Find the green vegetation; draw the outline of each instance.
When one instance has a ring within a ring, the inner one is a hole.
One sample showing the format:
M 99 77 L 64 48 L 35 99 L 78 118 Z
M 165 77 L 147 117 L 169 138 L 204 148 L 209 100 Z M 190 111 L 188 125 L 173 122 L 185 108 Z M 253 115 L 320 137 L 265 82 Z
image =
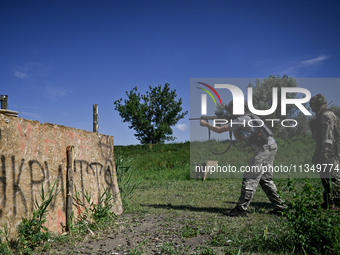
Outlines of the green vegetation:
M 45 224 L 49 206 L 54 197 L 58 195 L 60 191 L 55 192 L 55 182 L 50 188 L 47 195 L 42 185 L 40 195 L 40 199 L 35 198 L 35 207 L 33 214 L 30 218 L 24 218 L 19 224 L 17 228 L 17 238 L 12 240 L 9 237 L 9 233 L 7 227 L 4 227 L 4 231 L 0 229 L 0 254 L 8 255 L 13 254 L 35 254 L 38 252 L 48 250 L 50 245 L 49 241 L 52 240 L 58 242 L 70 242 L 70 238 L 68 237 L 53 235 L 44 224 Z M 71 236 L 78 235 L 80 238 L 88 233 L 88 231 L 93 234 L 93 231 L 110 227 L 114 221 L 116 216 L 111 210 L 113 206 L 114 198 L 108 188 L 104 188 L 104 192 L 98 199 L 97 203 L 93 202 L 89 193 L 85 191 L 85 201 L 80 200 L 80 196 L 75 187 L 74 204 L 79 210 L 74 219 L 70 231 Z
M 285 178 L 276 178 L 275 182 L 282 196 L 289 206 L 286 217 L 273 216 L 268 214 L 272 207 L 263 191 L 258 189 L 249 209 L 250 213 L 247 218 L 231 218 L 223 216 L 223 212 L 234 207 L 240 192 L 241 179 L 210 179 L 203 181 L 189 178 L 188 155 L 190 143 L 170 144 L 127 146 L 115 146 L 115 154 L 129 160 L 131 174 L 130 179 L 131 183 L 141 182 L 131 199 L 130 212 L 158 214 L 168 212 L 170 217 L 186 217 L 193 220 L 189 223 L 185 223 L 179 228 L 178 235 L 182 238 L 191 238 L 197 236 L 209 234 L 211 240 L 199 249 L 198 247 L 195 254 L 307 254 L 339 254 L 340 231 L 339 212 L 331 210 L 321 210 L 322 185 L 318 178 L 310 179 L 296 179 L 293 186 L 292 180 Z M 279 150 L 275 161 L 276 165 L 304 164 L 310 162 L 314 147 L 311 137 L 305 136 L 288 140 L 277 139 Z M 242 144 L 234 147 L 225 156 L 226 160 L 232 160 L 242 165 L 246 165 L 249 158 L 253 152 Z M 179 249 L 175 250 L 173 245 L 166 243 L 160 248 L 164 254 L 186 254 Z M 198 147 L 203 148 L 208 147 L 201 143 Z M 202 155 L 197 150 L 198 158 Z
M 289 190 L 293 195 L 293 199 L 289 202 L 288 200 L 289 208 L 286 213 L 288 222 L 287 224 L 288 230 L 287 241 L 289 241 L 290 245 L 298 250 L 307 252 L 309 254 L 340 254 L 340 245 L 339 241 L 340 233 L 340 222 L 339 213 L 330 209 L 324 210 L 321 207 L 319 203 L 322 200 L 321 185 L 317 186 L 313 186 L 308 182 L 306 181 L 302 188 L 302 192 L 298 192 L 297 188 L 293 181 L 289 180 L 288 184 Z
M 199 235 L 199 227 L 195 227 L 188 225 L 184 225 L 181 229 L 181 238 L 189 238 L 194 237 Z
M 301 112 L 298 109 L 295 105 L 291 104 L 286 105 L 286 114 L 281 116 L 281 90 L 284 86 L 285 88 L 290 87 L 294 88 L 298 86 L 295 78 L 284 75 L 282 77 L 278 76 L 270 75 L 269 77 L 261 80 L 257 79 L 254 85 L 249 82 L 248 87 L 252 87 L 253 91 L 253 105 L 255 109 L 261 110 L 265 110 L 270 109 L 273 103 L 273 88 L 277 88 L 277 109 L 272 114 L 264 116 L 259 116 L 260 118 L 267 119 L 274 119 L 282 121 L 284 119 L 295 119 L 300 124 L 295 128 L 285 128 L 280 125 L 274 125 L 274 127 L 270 127 L 270 125 L 268 125 L 272 130 L 276 138 L 281 138 L 283 139 L 292 138 L 296 136 L 305 136 L 311 133 L 308 124 L 310 117 L 305 115 Z M 300 96 L 296 93 L 287 93 L 286 96 L 287 99 L 299 98 Z M 305 102 L 304 106 L 308 109 L 308 105 Z
M 141 182 L 142 187 L 144 181 L 151 181 L 157 185 L 156 183 L 169 180 L 190 180 L 190 172 L 186 171 L 189 167 L 190 155 L 190 142 L 177 144 L 154 144 L 130 146 L 115 146 L 115 154 L 119 159 L 122 164 L 129 165 L 129 174 L 131 175 L 130 184 L 131 186 L 133 182 Z
M 230 141 L 220 141 L 210 140 L 212 141 L 200 142 L 192 142 L 190 145 L 190 160 L 193 165 L 191 169 L 194 170 L 194 166 L 198 165 L 200 162 L 204 162 L 208 160 L 217 160 L 219 165 L 234 165 L 238 170 L 242 166 L 247 166 L 249 161 L 255 151 L 244 143 L 239 144 L 232 140 L 233 145 L 227 154 L 217 155 L 210 153 L 209 146 L 213 151 L 220 152 L 226 149 Z M 277 138 L 276 141 L 278 145 L 278 152 L 274 162 L 275 166 L 289 166 L 292 164 L 298 166 L 303 165 L 307 163 L 311 164 L 311 160 L 314 150 L 314 143 L 310 136 L 306 136 L 304 137 L 297 137 L 287 140 Z M 305 172 L 300 173 L 297 170 L 297 173 L 280 173 L 282 172 L 275 173 L 275 178 L 286 178 L 299 176 L 299 178 L 318 178 L 317 173 Z M 215 173 L 209 176 L 212 178 L 219 178 L 224 176 L 224 173 Z M 242 173 L 234 173 L 233 178 L 242 178 Z M 193 178 L 195 173 L 191 173 Z M 227 178 L 230 178 L 230 173 Z
M 170 90 L 170 84 L 166 83 L 164 87 L 160 85 L 153 88 L 149 85 L 150 91 L 147 91 L 145 95 L 141 95 L 137 91 L 137 87 L 134 87 L 130 92 L 126 91 L 127 99 L 126 98 L 122 104 L 123 99 L 122 98 L 114 102 L 115 108 L 124 122 L 130 123 L 129 128 L 136 131 L 135 137 L 143 144 L 147 144 L 152 143 L 152 144 L 163 143 L 166 141 L 172 141 L 176 139 L 172 135 L 173 132 L 171 127 L 175 125 L 179 120 L 185 116 L 188 112 L 182 112 L 182 99 L 176 100 L 176 90 Z
M 9 234 L 7 226 L 5 224 L 4 231 L 0 230 L 0 254 L 9 255 L 11 254 L 9 247 L 10 243 L 11 243 L 9 238 Z
M 43 186 L 41 188 L 40 199 L 40 203 L 36 197 L 35 200 L 35 211 L 34 209 L 33 214 L 29 219 L 25 218 L 19 223 L 17 230 L 18 233 L 17 248 L 20 253 L 27 254 L 31 254 L 35 248 L 40 247 L 41 250 L 46 250 L 49 246 L 48 240 L 50 236 L 50 231 L 43 225 L 46 221 L 47 208 L 51 202 L 55 195 L 53 195 L 55 184 L 49 190 L 48 194 L 45 194 Z
M 74 205 L 79 209 L 74 220 L 76 225 L 72 227 L 74 232 L 78 232 L 78 233 L 82 231 L 87 232 L 87 230 L 92 231 L 101 229 L 107 222 L 112 220 L 115 218 L 115 214 L 111 211 L 113 204 L 114 199 L 111 193 L 108 188 L 104 188 L 103 194 L 98 198 L 98 202 L 93 201 L 90 194 L 85 190 L 85 194 L 84 195 L 85 201 L 80 200 L 80 195 L 77 190 L 75 186 Z
M 127 247 L 117 247 L 116 252 L 127 254 L 151 254 L 155 251 L 164 254 L 309 254 L 340 254 L 340 219 L 339 211 L 321 209 L 322 186 L 319 179 L 300 179 L 274 178 L 277 187 L 288 206 L 285 216 L 279 217 L 267 213 L 273 208 L 262 189 L 257 190 L 249 209 L 248 217 L 234 218 L 228 217 L 223 214 L 234 207 L 240 194 L 241 179 L 227 179 L 211 178 L 206 181 L 191 179 L 189 171 L 190 142 L 178 144 L 164 144 L 129 146 L 115 146 L 115 152 L 117 173 L 126 215 L 129 215 L 126 227 L 132 233 L 143 218 L 150 214 L 152 218 L 161 218 L 150 234 L 146 231 L 133 233 L 141 238 L 138 244 Z M 85 201 L 81 201 L 79 193 L 75 192 L 75 204 L 82 208 L 82 215 L 76 219 L 69 235 L 63 236 L 56 236 L 44 231 L 35 231 L 43 234 L 37 238 L 27 237 L 28 230 L 32 224 L 32 220 L 24 220 L 20 225 L 24 227 L 20 249 L 16 249 L 14 244 L 7 241 L 8 235 L 7 230 L 1 233 L 0 254 L 11 254 L 10 250 L 25 254 L 48 248 L 45 235 L 53 242 L 52 253 L 67 244 L 70 250 L 80 252 L 78 244 L 85 239 L 98 240 L 103 236 L 121 232 L 121 220 L 110 212 L 113 199 L 105 189 L 97 205 L 90 200 L 90 194 L 85 193 Z M 275 164 L 297 164 L 309 162 L 313 145 L 309 136 L 284 141 L 277 139 L 280 147 Z M 237 160 L 246 165 L 246 158 L 253 153 L 238 145 L 230 150 L 226 158 Z M 42 202 L 37 204 L 38 210 L 31 219 L 41 219 L 35 223 L 43 228 L 42 224 L 48 203 L 51 193 L 45 196 L 42 189 Z M 186 242 L 196 243 L 194 247 Z M 180 241 L 174 241 L 173 237 Z M 155 236 L 161 238 L 156 240 Z
M 117 176 L 117 180 L 119 184 L 119 189 L 122 202 L 124 210 L 127 211 L 130 206 L 130 199 L 133 194 L 135 189 L 139 186 L 140 182 L 134 182 L 132 185 L 130 179 L 131 181 L 130 164 L 131 160 L 128 158 L 122 159 L 124 158 L 120 156 L 116 156 L 115 160 L 115 164 Z

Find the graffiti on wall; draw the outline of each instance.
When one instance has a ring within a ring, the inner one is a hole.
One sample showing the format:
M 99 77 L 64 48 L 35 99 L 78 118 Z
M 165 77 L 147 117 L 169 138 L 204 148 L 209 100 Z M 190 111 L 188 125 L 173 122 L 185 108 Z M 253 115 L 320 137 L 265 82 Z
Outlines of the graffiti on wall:
M 50 205 L 47 219 L 49 230 L 61 232 L 66 224 L 66 187 L 67 177 L 66 146 L 74 146 L 73 168 L 74 174 L 74 184 L 85 202 L 84 191 L 90 192 L 95 200 L 106 187 L 112 194 L 117 196 L 118 189 L 113 159 L 113 138 L 109 136 L 72 128 L 49 124 L 41 124 L 35 121 L 28 121 L 18 118 L 12 118 L 13 125 L 2 126 L 0 121 L 0 224 L 4 216 L 8 222 L 14 219 L 14 223 L 23 217 L 27 217 L 35 209 L 34 205 L 42 185 L 47 192 L 54 182 L 56 186 L 55 196 Z M 116 211 L 122 211 L 120 201 L 119 207 Z

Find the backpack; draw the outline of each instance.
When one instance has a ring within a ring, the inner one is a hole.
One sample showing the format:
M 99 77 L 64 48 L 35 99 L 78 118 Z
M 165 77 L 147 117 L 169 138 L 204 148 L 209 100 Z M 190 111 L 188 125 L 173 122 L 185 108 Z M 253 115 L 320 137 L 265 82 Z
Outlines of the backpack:
M 261 147 L 267 144 L 269 136 L 272 136 L 273 134 L 271 131 L 264 123 L 259 117 L 251 113 L 245 115 L 249 116 L 252 120 L 252 125 L 254 130 L 251 134 L 250 136 L 245 139 L 244 139 L 247 144 L 251 146 L 256 145 L 256 147 Z
M 339 119 L 338 115 L 334 112 L 335 111 L 329 108 L 327 108 L 323 110 L 319 116 L 321 116 L 321 114 L 327 111 L 329 111 L 333 112 L 337 119 L 336 124 L 334 127 L 334 141 L 333 141 L 335 157 L 338 159 L 340 158 L 340 130 Z M 317 120 L 320 125 L 320 121 L 319 118 L 321 117 L 317 117 Z

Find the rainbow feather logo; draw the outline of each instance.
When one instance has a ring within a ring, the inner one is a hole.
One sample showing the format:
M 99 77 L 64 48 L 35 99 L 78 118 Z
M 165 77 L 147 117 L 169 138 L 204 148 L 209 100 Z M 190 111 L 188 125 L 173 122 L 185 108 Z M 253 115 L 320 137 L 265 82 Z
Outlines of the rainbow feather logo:
M 196 82 L 198 83 L 205 86 L 210 89 L 210 90 L 214 92 L 214 93 L 217 97 L 222 107 L 222 102 L 220 97 L 219 95 L 214 88 L 207 84 L 200 82 Z M 217 105 L 217 103 L 212 93 L 206 89 L 198 87 L 197 88 L 202 90 L 206 92 L 213 100 L 215 104 L 216 107 Z

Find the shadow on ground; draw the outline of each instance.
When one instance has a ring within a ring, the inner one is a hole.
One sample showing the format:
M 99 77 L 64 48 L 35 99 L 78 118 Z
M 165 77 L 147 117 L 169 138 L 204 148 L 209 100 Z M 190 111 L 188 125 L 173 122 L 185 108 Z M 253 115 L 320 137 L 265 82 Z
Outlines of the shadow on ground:
M 225 214 L 226 212 L 231 210 L 232 208 L 209 207 L 196 207 L 188 205 L 173 205 L 170 203 L 166 204 L 141 204 L 141 206 L 148 207 L 164 209 L 180 210 L 185 211 L 200 212 L 204 212 L 221 214 Z M 271 203 L 261 202 L 255 202 L 251 203 L 251 206 L 255 208 L 255 211 L 258 211 L 260 209 L 266 209 L 273 208 L 273 206 Z M 236 202 L 224 202 L 228 204 L 232 204 L 236 205 Z

